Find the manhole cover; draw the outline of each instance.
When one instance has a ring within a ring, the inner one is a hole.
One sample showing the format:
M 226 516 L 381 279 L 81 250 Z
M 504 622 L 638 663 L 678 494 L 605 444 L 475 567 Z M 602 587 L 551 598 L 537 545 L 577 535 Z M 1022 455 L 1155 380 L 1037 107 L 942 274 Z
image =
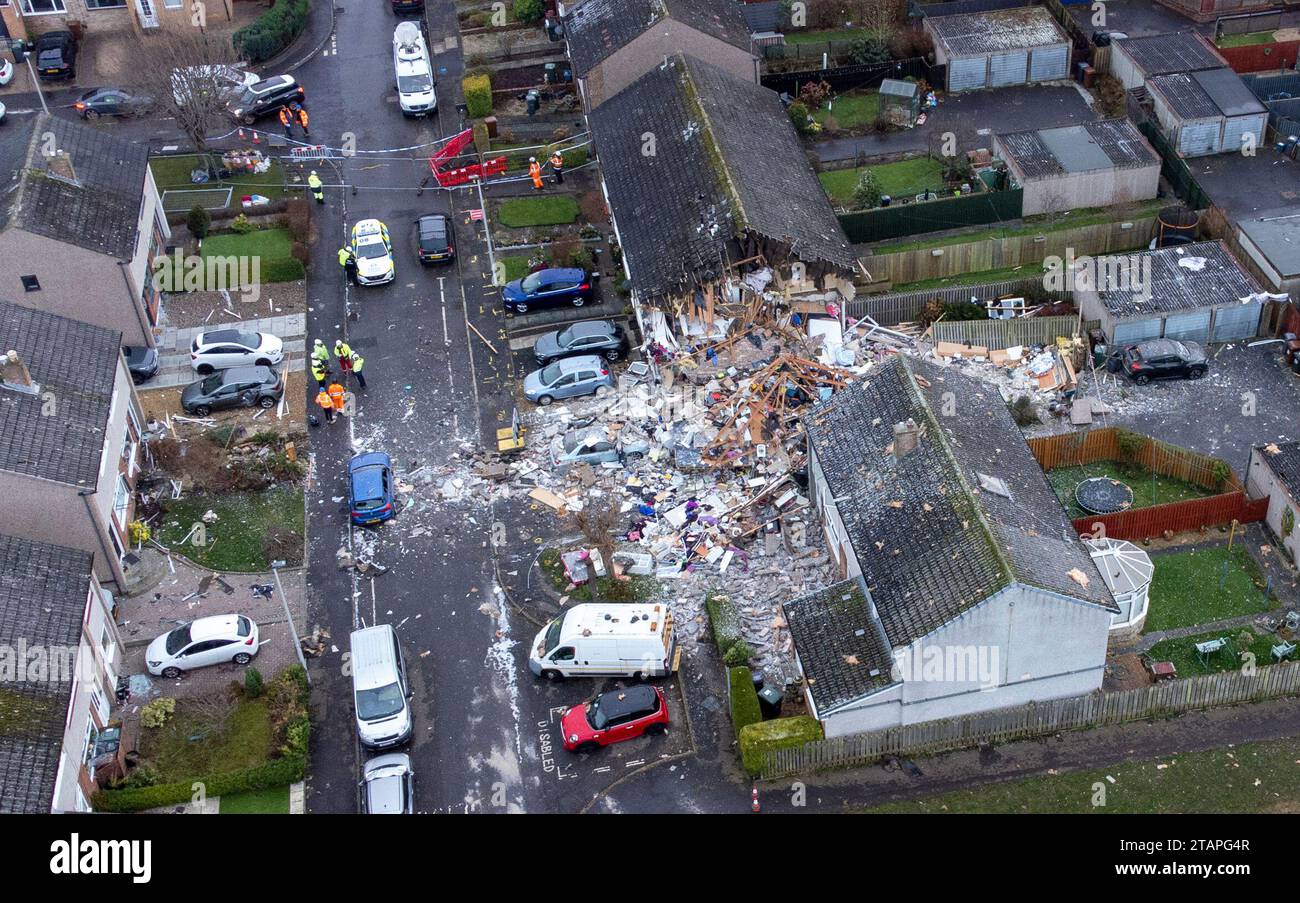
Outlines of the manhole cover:
M 1132 489 L 1123 482 L 1105 477 L 1093 477 L 1080 482 L 1075 491 L 1075 500 L 1080 508 L 1091 514 L 1106 514 L 1126 510 L 1132 506 L 1134 498 Z

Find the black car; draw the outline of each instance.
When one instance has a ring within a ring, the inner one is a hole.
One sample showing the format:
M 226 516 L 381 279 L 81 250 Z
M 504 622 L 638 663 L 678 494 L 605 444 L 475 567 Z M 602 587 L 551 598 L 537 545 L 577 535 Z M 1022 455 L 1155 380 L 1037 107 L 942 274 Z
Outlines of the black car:
M 609 362 L 619 361 L 626 352 L 627 341 L 622 327 L 609 320 L 593 320 L 575 323 L 563 329 L 540 336 L 534 344 L 533 353 L 539 365 L 544 366 L 556 359 L 578 355 L 591 354 L 601 355 Z
M 187 386 L 181 397 L 182 408 L 188 413 L 202 417 L 215 410 L 256 405 L 268 409 L 273 407 L 279 402 L 284 390 L 284 379 L 271 367 L 256 366 L 235 368 L 219 371 Z
M 583 268 L 545 268 L 531 273 L 523 278 L 506 283 L 502 291 L 502 298 L 507 312 L 524 313 L 534 308 L 566 303 L 579 307 L 595 299 L 593 287 L 596 274 L 588 274 Z
M 1146 385 L 1154 379 L 1180 377 L 1195 380 L 1202 378 L 1208 370 L 1208 362 L 1200 346 L 1193 342 L 1185 342 L 1169 339 L 1157 339 L 1129 346 L 1122 353 L 1122 367 L 1138 385 Z
M 431 214 L 423 216 L 416 220 L 414 230 L 417 255 L 422 264 L 449 263 L 455 259 L 454 236 L 453 228 L 450 218 L 441 214 Z
M 260 117 L 277 112 L 282 106 L 296 102 L 303 105 L 305 98 L 305 90 L 292 75 L 282 75 L 260 80 L 242 89 L 227 102 L 227 110 L 233 118 L 250 126 Z
M 75 77 L 75 63 L 77 52 L 77 42 L 72 32 L 65 30 L 57 30 L 41 34 L 34 43 L 35 65 L 41 79 L 51 80 Z
M 160 365 L 160 360 L 157 349 L 143 346 L 124 346 L 122 350 L 126 360 L 129 372 L 135 384 L 140 384 L 152 378 L 158 372 Z
M 391 0 L 391 5 L 394 13 L 398 14 L 423 12 L 425 5 L 424 0 Z
M 120 88 L 96 88 L 83 93 L 73 105 L 74 109 L 85 119 L 92 120 L 104 116 L 124 116 L 141 115 L 147 111 L 152 103 L 152 99 L 146 96 L 132 94 Z

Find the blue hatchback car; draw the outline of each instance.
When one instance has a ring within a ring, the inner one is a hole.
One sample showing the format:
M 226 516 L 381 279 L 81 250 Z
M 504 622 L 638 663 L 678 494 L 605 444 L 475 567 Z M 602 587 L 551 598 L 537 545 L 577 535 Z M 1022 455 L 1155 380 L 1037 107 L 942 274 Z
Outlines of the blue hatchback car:
M 594 299 L 592 276 L 581 268 L 546 268 L 531 273 L 521 279 L 511 281 L 504 286 L 502 296 L 507 312 L 524 313 L 531 309 L 565 303 L 580 307 Z
M 369 452 L 354 456 L 348 463 L 350 517 L 353 524 L 362 526 L 386 521 L 396 513 L 394 504 L 391 456 L 381 452 Z

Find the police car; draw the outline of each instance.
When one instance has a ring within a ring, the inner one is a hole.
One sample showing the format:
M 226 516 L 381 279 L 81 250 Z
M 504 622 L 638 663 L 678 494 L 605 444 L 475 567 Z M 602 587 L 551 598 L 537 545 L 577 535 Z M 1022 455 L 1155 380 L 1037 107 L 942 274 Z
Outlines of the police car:
M 364 285 L 377 285 L 389 283 L 395 278 L 395 266 L 389 232 L 385 224 L 376 219 L 365 219 L 354 225 L 351 234 L 351 249 L 355 257 L 358 283 Z

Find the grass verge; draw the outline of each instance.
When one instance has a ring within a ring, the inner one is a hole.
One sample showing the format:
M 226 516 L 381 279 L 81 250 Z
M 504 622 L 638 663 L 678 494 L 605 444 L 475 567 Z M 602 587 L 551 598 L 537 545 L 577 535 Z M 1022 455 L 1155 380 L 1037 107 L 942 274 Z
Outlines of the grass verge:
M 289 814 L 289 786 L 283 786 L 256 791 L 252 791 L 220 797 L 219 814 Z
M 647 576 L 634 576 L 626 580 L 618 580 L 611 577 L 594 577 L 585 584 L 569 590 L 569 581 L 565 574 L 560 551 L 556 549 L 546 549 L 539 556 L 538 565 L 553 588 L 569 597 L 570 602 L 633 602 L 647 600 L 654 596 L 658 588 L 657 581 Z
M 542 226 L 571 224 L 576 221 L 579 213 L 578 203 L 573 197 L 566 195 L 514 198 L 501 202 L 497 210 L 497 222 L 508 228 L 522 228 Z
M 267 570 L 272 559 L 281 558 L 291 565 L 301 564 L 304 529 L 303 489 L 295 486 L 283 486 L 258 493 L 233 493 L 218 495 L 193 494 L 167 503 L 159 531 L 159 541 L 200 565 L 216 571 L 254 572 Z M 209 509 L 219 516 L 216 522 L 204 525 L 206 544 L 195 545 L 192 531 Z
M 264 173 L 240 173 L 229 179 L 197 184 L 190 182 L 190 172 L 204 166 L 201 156 L 196 154 L 153 156 L 149 164 L 160 194 L 169 190 L 188 190 L 229 187 L 233 189 L 228 208 L 239 208 L 242 195 L 259 194 L 274 200 L 285 196 L 283 167 L 275 160 Z M 220 167 L 220 155 L 214 155 L 214 164 Z
M 1264 583 L 1258 567 L 1242 544 L 1237 544 L 1232 550 L 1222 547 L 1154 555 L 1155 572 L 1150 591 L 1150 605 L 1144 632 L 1161 631 L 1263 612 L 1270 608 L 1270 602 L 1262 589 Z

